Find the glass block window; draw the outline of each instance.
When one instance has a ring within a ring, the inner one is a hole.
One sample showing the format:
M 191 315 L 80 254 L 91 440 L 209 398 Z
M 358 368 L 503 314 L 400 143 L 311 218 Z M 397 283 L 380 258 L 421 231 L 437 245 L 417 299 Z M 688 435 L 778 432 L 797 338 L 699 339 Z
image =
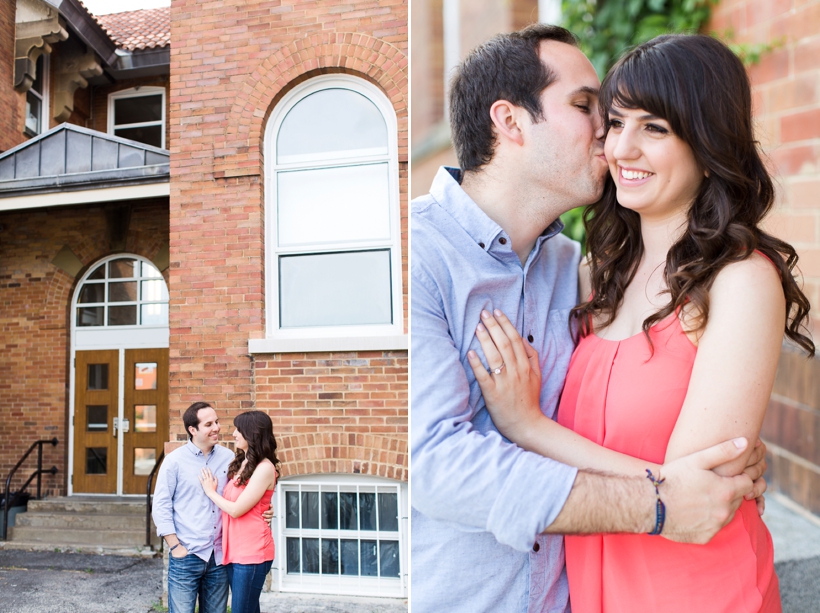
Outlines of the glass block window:
M 278 520 L 284 545 L 279 565 L 283 586 L 296 582 L 300 588 L 321 591 L 322 583 L 329 589 L 350 588 L 350 593 L 379 593 L 379 587 L 399 591 L 403 569 L 401 553 L 404 541 L 400 509 L 401 485 L 373 484 L 297 482 L 291 483 L 284 481 L 280 483 Z
M 116 136 L 136 141 L 159 148 L 165 148 L 165 89 L 160 87 L 142 87 L 117 92 L 109 96 L 109 121 L 108 132 Z
M 76 326 L 81 327 L 156 326 L 168 326 L 168 290 L 160 271 L 149 262 L 131 257 L 121 257 L 100 263 L 93 268 L 82 283 L 77 293 L 76 316 Z
M 397 126 L 392 105 L 379 89 L 363 80 L 342 74 L 313 78 L 291 91 L 276 108 L 266 134 L 267 214 L 271 221 L 268 232 L 268 337 L 394 334 L 401 325 L 401 264 L 398 207 Z

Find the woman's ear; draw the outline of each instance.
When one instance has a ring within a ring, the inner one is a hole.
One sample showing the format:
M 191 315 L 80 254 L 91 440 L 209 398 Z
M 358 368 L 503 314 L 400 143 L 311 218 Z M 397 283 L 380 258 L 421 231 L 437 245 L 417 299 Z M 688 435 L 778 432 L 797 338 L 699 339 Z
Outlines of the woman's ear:
M 490 107 L 490 116 L 499 138 L 513 142 L 519 145 L 523 145 L 524 139 L 520 123 L 521 113 L 526 111 L 506 100 L 498 100 Z

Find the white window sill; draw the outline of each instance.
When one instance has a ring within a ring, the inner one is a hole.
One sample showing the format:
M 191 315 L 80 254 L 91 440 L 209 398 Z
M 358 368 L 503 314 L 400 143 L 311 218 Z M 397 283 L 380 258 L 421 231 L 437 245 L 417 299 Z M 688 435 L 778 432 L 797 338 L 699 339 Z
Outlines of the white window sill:
M 354 351 L 374 351 L 409 350 L 409 338 L 407 334 L 401 335 L 367 336 L 303 338 L 283 338 L 249 339 L 249 354 L 331 352 Z

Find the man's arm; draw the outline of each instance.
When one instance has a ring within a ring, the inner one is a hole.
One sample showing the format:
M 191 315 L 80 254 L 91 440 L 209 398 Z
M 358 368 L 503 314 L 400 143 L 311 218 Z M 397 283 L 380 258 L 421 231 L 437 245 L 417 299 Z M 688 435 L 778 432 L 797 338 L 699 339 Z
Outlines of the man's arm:
M 176 465 L 166 460 L 159 468 L 152 506 L 152 517 L 157 528 L 157 534 L 164 539 L 169 548 L 174 550 L 172 554 L 176 557 L 182 557 L 188 553 L 185 547 L 176 536 L 176 529 L 173 519 L 173 499 L 177 480 Z

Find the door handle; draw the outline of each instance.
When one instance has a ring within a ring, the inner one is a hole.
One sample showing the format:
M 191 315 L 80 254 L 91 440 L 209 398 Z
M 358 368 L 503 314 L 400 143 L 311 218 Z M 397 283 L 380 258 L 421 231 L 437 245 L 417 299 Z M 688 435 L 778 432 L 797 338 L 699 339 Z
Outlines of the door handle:
M 119 418 L 114 416 L 113 421 L 113 434 L 114 438 L 117 438 L 117 434 L 119 426 Z
M 126 433 L 129 432 L 130 427 L 130 423 L 128 419 L 123 418 L 120 423 L 120 429 L 122 433 Z

